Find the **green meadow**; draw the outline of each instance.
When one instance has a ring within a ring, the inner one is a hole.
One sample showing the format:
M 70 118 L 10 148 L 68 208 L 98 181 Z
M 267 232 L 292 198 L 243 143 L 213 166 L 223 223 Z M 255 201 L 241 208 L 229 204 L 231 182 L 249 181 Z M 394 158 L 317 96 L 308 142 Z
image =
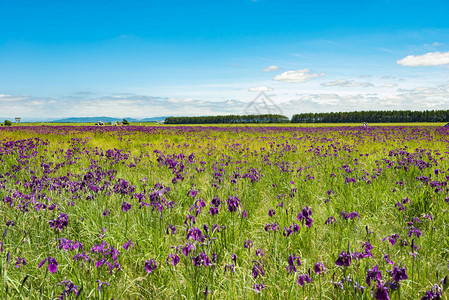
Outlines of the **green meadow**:
M 2 233 L 0 259 L 1 299 L 363 299 L 447 299 L 446 289 L 449 272 L 449 200 L 447 183 L 449 179 L 449 131 L 438 123 L 372 124 L 365 130 L 358 124 L 315 124 L 174 126 L 149 124 L 122 126 L 93 126 L 89 124 L 23 124 L 0 128 L 0 228 Z

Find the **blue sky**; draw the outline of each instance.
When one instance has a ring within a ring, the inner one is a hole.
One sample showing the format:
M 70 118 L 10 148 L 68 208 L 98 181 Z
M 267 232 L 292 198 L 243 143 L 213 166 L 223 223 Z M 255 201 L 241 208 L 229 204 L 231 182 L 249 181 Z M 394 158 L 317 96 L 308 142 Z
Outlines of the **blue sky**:
M 341 1 L 232 0 L 222 1 L 82 1 L 43 1 L 1 0 L 0 8 L 0 117 L 11 118 L 21 115 L 24 120 L 51 119 L 74 116 L 146 117 L 180 115 L 242 114 L 246 106 L 263 90 L 286 116 L 303 112 L 342 111 L 381 109 L 448 109 L 449 99 L 449 1 L 438 0 L 418 1 L 377 0 Z

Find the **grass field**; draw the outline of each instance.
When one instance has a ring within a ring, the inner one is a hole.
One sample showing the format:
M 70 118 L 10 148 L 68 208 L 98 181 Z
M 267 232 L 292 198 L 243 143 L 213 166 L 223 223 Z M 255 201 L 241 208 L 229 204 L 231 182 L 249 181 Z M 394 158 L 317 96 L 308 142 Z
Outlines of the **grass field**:
M 447 183 L 449 179 L 449 131 L 440 124 L 372 124 L 365 130 L 358 124 L 297 124 L 237 126 L 74 126 L 23 124 L 0 128 L 0 224 L 3 234 L 1 240 L 0 299 L 47 299 L 51 298 L 106 299 L 419 299 L 447 299 L 446 289 L 449 272 L 449 200 Z

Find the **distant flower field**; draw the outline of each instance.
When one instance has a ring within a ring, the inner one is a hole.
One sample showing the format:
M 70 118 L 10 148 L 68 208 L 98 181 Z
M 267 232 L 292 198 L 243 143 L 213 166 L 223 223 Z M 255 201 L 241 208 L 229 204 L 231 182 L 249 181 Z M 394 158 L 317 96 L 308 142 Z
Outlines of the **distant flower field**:
M 446 289 L 449 284 L 449 129 L 438 127 L 315 127 L 167 127 L 14 126 L 0 129 L 0 299 L 7 299 L 151 299 L 448 299 Z

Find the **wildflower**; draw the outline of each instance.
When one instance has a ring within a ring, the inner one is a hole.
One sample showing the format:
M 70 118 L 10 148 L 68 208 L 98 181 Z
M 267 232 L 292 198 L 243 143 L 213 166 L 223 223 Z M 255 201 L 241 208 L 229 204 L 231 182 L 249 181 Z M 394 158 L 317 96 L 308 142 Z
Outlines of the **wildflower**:
M 261 249 L 257 249 L 256 252 L 256 256 L 263 257 L 264 253 Z
M 233 212 L 237 211 L 237 210 L 240 205 L 240 199 L 236 198 L 238 197 L 231 197 L 233 196 L 229 197 L 227 201 L 228 207 L 229 212 Z
M 264 277 L 265 273 L 263 269 L 264 264 L 263 264 L 260 259 L 259 261 L 253 261 L 254 263 L 252 270 L 252 274 L 255 280 L 257 278 L 259 274 Z
M 134 244 L 130 241 L 132 240 L 129 240 L 122 246 L 124 250 L 128 250 L 131 245 L 132 245 L 132 246 L 134 250 Z
M 101 282 L 101 280 L 97 280 L 98 284 L 97 288 L 98 292 L 99 290 L 100 292 L 103 285 L 110 286 L 110 284 L 106 282 Z
M 303 275 L 299 275 L 297 280 L 297 284 L 301 286 L 301 287 L 304 286 L 305 282 L 310 283 L 311 283 L 310 273 L 310 269 L 309 267 L 308 273 L 307 273 Z
M 15 266 L 16 268 L 20 268 L 22 264 L 23 265 L 26 265 L 27 263 L 25 259 L 26 258 L 21 257 L 17 257 L 16 260 Z
M 198 192 L 199 191 L 197 191 L 193 189 L 192 188 L 189 192 L 189 195 L 193 198 L 195 198 Z
M 198 256 L 194 257 L 192 257 L 194 267 L 195 266 L 200 266 L 202 265 L 206 267 L 210 265 L 212 265 L 210 258 L 206 255 L 204 251 L 202 251 Z
M 219 213 L 219 209 L 216 207 L 211 207 L 209 211 L 210 215 L 212 215 L 212 216 Z
M 244 248 L 248 248 L 249 249 L 253 246 L 253 242 L 252 241 L 248 239 L 249 240 L 245 240 L 244 244 Z
M 157 268 L 157 264 L 155 260 L 151 259 L 150 260 L 146 260 L 145 263 L 145 269 L 147 273 L 151 273 Z
M 288 266 L 286 267 L 288 275 L 289 274 L 292 272 L 297 272 L 296 265 L 299 266 L 301 265 L 301 262 L 298 255 L 298 257 L 295 256 L 295 252 L 288 257 Z
M 335 263 L 336 265 L 341 266 L 346 266 L 346 267 L 350 266 L 351 262 L 351 256 L 349 252 L 349 250 L 347 254 L 345 251 L 342 251 Z
M 234 266 L 234 264 L 229 264 L 231 265 L 225 265 L 225 273 L 228 269 L 233 273 L 235 273 Z
M 305 225 L 309 228 L 310 228 L 313 222 L 312 217 L 311 219 L 312 214 L 312 210 L 307 206 L 305 207 L 304 207 L 302 211 L 297 216 L 297 220 L 300 221 L 304 220 L 305 221 Z
M 130 210 L 132 206 L 131 204 L 124 201 L 122 205 L 122 211 L 126 212 Z
M 383 284 L 379 281 L 378 282 L 377 289 L 375 295 L 375 299 L 380 300 L 390 300 L 389 295 L 387 290 L 388 288 Z
M 408 274 L 407 276 L 406 268 L 395 266 L 394 266 L 392 271 L 389 272 L 393 275 L 392 278 L 393 280 L 397 282 L 408 279 Z
M 381 241 L 385 241 L 388 237 L 388 239 L 391 244 L 391 245 L 395 245 L 396 241 L 401 238 L 399 236 L 398 234 L 393 234 L 393 235 L 386 237 Z
M 392 264 L 390 265 L 394 266 L 394 263 L 389 259 L 389 255 L 387 254 L 385 254 L 384 259 L 385 259 L 387 263 Z
M 180 258 L 176 253 L 174 254 L 169 254 L 166 260 L 167 265 L 170 265 L 170 263 L 174 266 L 175 266 L 180 262 Z
M 410 237 L 414 234 L 419 238 L 422 234 L 420 230 L 421 229 L 415 228 L 417 227 L 412 227 L 409 231 L 408 236 Z
M 41 268 L 45 262 L 48 262 L 48 269 L 52 274 L 56 272 L 57 270 L 58 263 L 57 263 L 56 259 L 49 256 L 49 257 L 41 261 L 38 267 L 39 268 Z
M 204 240 L 204 238 L 200 229 L 194 227 L 189 230 L 187 235 L 187 239 L 191 238 L 196 241 L 200 241 L 203 242 Z
M 60 300 L 65 298 L 66 296 L 70 296 L 70 295 L 72 292 L 76 295 L 74 296 L 78 296 L 80 291 L 78 290 L 79 286 L 77 286 L 72 282 L 69 280 L 65 280 L 59 283 L 58 282 L 58 286 L 64 285 L 65 287 L 65 289 L 62 293 L 59 298 Z
M 253 289 L 254 289 L 256 293 L 260 293 L 264 288 L 265 290 L 265 287 L 263 283 L 259 283 L 261 284 L 255 284 L 253 285 Z
M 269 217 L 273 217 L 276 213 L 277 212 L 273 209 L 270 209 L 268 212 Z
M 319 262 L 314 265 L 314 271 L 316 274 L 320 274 L 325 272 L 326 270 L 326 269 L 323 263 Z
M 185 256 L 189 256 L 188 255 L 192 250 L 194 247 L 194 245 L 193 244 L 189 242 L 187 245 L 182 248 L 182 252 Z
M 325 225 L 333 224 L 336 220 L 333 216 L 330 216 L 330 218 L 329 216 L 325 222 Z
M 427 290 L 425 296 L 422 297 L 421 300 L 441 299 L 441 296 L 443 292 L 443 290 L 439 285 L 435 284 L 431 289 Z
M 67 214 L 61 213 L 57 219 L 51 220 L 49 222 L 51 228 L 54 228 L 60 231 L 68 225 L 68 218 Z
M 373 269 L 369 270 L 368 268 L 367 273 L 366 282 L 368 286 L 371 286 L 371 280 L 380 281 L 381 279 L 381 273 L 378 269 L 378 265 L 376 265 Z
M 175 234 L 176 232 L 176 227 L 172 224 L 170 224 L 167 229 L 166 232 L 167 236 L 168 235 L 170 234 L 170 230 L 172 234 Z

